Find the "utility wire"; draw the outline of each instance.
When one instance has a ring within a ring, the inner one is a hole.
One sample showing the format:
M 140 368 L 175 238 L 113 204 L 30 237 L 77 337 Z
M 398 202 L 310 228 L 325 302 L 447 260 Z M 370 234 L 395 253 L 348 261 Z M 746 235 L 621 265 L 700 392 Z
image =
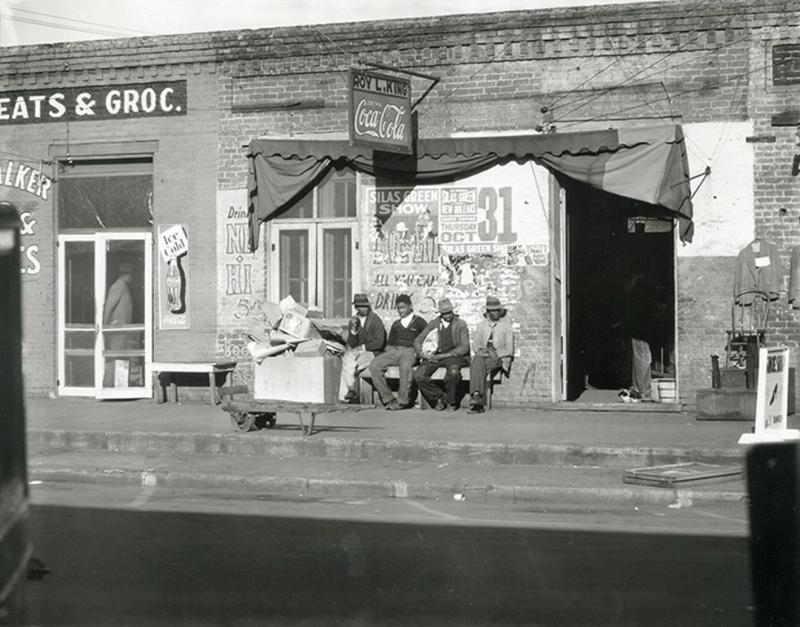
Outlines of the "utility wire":
M 616 59 L 576 86 L 573 90 L 578 90 L 585 85 L 621 61 L 625 57 L 621 57 Z M 662 29 L 652 34 L 643 40 L 627 54 L 631 54 L 640 48 L 649 41 L 667 31 L 673 24 L 667 23 Z M 554 101 L 547 106 L 551 110 L 566 97 L 569 92 L 565 92 Z M 699 7 L 709 0 L 700 0 L 694 7 L 688 10 L 688 15 L 699 9 Z M 603 27 L 607 30 L 605 23 Z
M 151 32 L 105 24 L 52 14 L 13 7 L 12 10 L 15 13 L 24 13 L 69 22 L 98 27 L 104 29 L 109 29 L 117 31 L 126 31 L 137 34 L 148 35 L 154 35 Z
M 669 57 L 675 54 L 696 41 L 702 36 L 703 32 L 711 30 L 707 28 L 699 32 L 697 36 L 671 51 L 636 73 L 631 77 L 611 87 L 601 91 L 600 93 L 581 101 L 579 105 L 566 113 L 559 119 L 562 120 L 575 111 L 610 92 L 623 86 L 630 81 L 630 79 L 639 75 L 648 70 L 659 63 L 663 62 Z M 729 42 L 725 42 L 709 50 L 697 54 L 704 55 L 714 52 L 719 52 L 725 48 L 750 39 L 752 34 L 748 30 L 745 35 Z M 739 14 L 731 14 L 718 25 L 715 30 L 719 30 Z M 780 13 L 786 13 L 788 5 L 794 0 L 786 0 Z M 644 78 L 649 78 L 655 74 L 650 74 Z M 552 120 L 555 122 L 560 120 Z
M 637 86 L 632 84 L 631 86 L 634 94 L 638 99 L 644 103 L 663 121 L 665 120 L 664 116 L 657 110 L 649 102 L 645 101 L 643 96 L 642 96 L 637 88 Z M 623 61 L 626 55 L 624 53 L 620 53 L 608 30 L 607 25 L 603 24 L 603 29 L 610 44 L 615 53 L 619 55 L 619 61 Z M 621 64 L 621 70 L 629 81 L 632 77 Z
M 96 35 L 107 37 L 112 37 L 131 36 L 129 34 L 118 31 L 101 30 L 68 25 L 42 20 L 9 14 L 0 12 L 0 17 L 14 21 L 57 29 Z
M 695 42 L 703 36 L 707 29 L 705 29 L 697 34 L 693 39 L 688 40 L 683 44 L 672 50 L 666 53 L 661 57 L 633 74 L 628 78 L 610 87 L 603 89 L 598 93 L 579 101 L 574 101 L 570 104 L 578 104 L 558 118 L 553 120 L 552 123 L 564 120 L 567 116 L 571 114 L 601 97 L 626 85 L 634 78 L 649 70 L 660 63 L 662 63 L 671 56 L 680 52 L 688 46 Z M 717 52 L 728 46 L 750 37 L 749 31 L 747 36 L 739 40 L 735 40 L 706 52 Z M 731 14 L 724 22 L 716 27 L 716 31 L 736 16 L 736 14 Z M 645 77 L 649 78 L 652 74 Z

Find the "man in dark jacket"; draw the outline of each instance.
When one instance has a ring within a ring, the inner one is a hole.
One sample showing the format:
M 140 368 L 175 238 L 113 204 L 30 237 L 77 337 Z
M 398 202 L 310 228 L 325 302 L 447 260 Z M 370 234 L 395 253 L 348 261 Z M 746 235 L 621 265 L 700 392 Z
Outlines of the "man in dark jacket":
M 399 294 L 394 301 L 399 318 L 390 327 L 386 350 L 375 358 L 369 366 L 370 375 L 381 401 L 387 410 L 405 409 L 412 406 L 411 389 L 413 381 L 413 368 L 417 361 L 417 354 L 414 348 L 414 340 L 426 328 L 426 320 L 414 314 L 410 297 L 406 294 Z M 386 381 L 385 372 L 389 366 L 397 366 L 399 371 L 399 388 L 396 400 Z
M 438 411 L 448 409 L 454 412 L 457 408 L 457 388 L 462 379 L 461 368 L 469 364 L 470 347 L 468 327 L 466 323 L 455 315 L 451 301 L 445 298 L 439 301 L 438 310 L 440 315 L 429 323 L 415 341 L 415 348 L 422 361 L 415 373 L 415 380 L 421 392 L 430 405 Z M 444 391 L 430 378 L 438 368 L 445 368 Z M 435 349 L 428 343 L 435 343 Z
M 356 310 L 356 315 L 351 318 L 348 325 L 347 347 L 342 357 L 342 368 L 340 382 L 340 397 L 346 402 L 354 404 L 359 402 L 359 395 L 355 388 L 358 375 L 369 366 L 375 355 L 383 351 L 386 341 L 386 332 L 381 318 L 371 310 L 371 306 L 366 294 L 354 294 L 353 304 Z

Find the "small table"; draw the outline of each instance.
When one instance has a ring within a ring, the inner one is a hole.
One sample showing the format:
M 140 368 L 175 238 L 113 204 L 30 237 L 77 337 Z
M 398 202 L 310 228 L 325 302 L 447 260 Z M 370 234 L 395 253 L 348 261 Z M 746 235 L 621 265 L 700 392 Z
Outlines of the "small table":
M 153 377 L 154 387 L 156 391 L 156 399 L 158 403 L 166 402 L 167 398 L 166 386 L 159 379 L 159 373 L 208 373 L 210 399 L 208 404 L 215 405 L 220 403 L 220 397 L 216 383 L 216 375 L 221 374 L 229 374 L 236 366 L 236 362 L 152 362 L 151 367 Z M 178 395 L 177 386 L 174 380 L 170 379 L 169 384 L 173 392 L 173 401 L 178 403 Z

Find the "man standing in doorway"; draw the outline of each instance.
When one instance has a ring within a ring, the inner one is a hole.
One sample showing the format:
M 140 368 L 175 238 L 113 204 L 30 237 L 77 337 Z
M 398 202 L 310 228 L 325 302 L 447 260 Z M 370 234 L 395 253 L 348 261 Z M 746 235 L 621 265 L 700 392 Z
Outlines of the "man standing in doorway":
M 462 379 L 461 368 L 469 364 L 470 345 L 467 323 L 455 315 L 453 306 L 450 300 L 446 298 L 439 301 L 438 306 L 439 316 L 429 323 L 415 341 L 415 348 L 422 361 L 416 370 L 415 380 L 421 392 L 429 404 L 438 411 L 449 410 L 454 412 L 457 408 L 457 388 Z M 430 378 L 438 368 L 445 368 L 444 391 Z M 430 337 L 436 344 L 435 349 L 425 341 Z
M 371 310 L 371 306 L 366 294 L 360 293 L 354 295 L 353 302 L 356 313 L 350 320 L 348 326 L 347 347 L 342 358 L 342 366 L 339 395 L 346 403 L 355 404 L 359 403 L 359 397 L 356 387 L 358 375 L 368 367 L 376 355 L 383 351 L 386 341 L 386 332 L 381 318 Z
M 507 312 L 497 297 L 489 296 L 486 300 L 485 318 L 478 323 L 473 339 L 474 350 L 470 366 L 470 408 L 467 412 L 473 414 L 485 412 L 485 397 L 487 381 L 487 376 L 492 376 L 500 369 L 508 375 L 510 371 L 510 365 L 514 355 L 514 337 L 512 324 L 506 316 Z
M 375 358 L 368 368 L 375 388 L 378 392 L 381 401 L 387 410 L 397 410 L 411 407 L 413 402 L 411 391 L 413 380 L 413 368 L 417 361 L 417 354 L 414 348 L 414 340 L 426 328 L 426 320 L 414 314 L 410 297 L 406 294 L 399 294 L 394 301 L 399 318 L 390 327 L 386 350 Z M 385 372 L 389 366 L 397 366 L 399 371 L 399 388 L 396 400 L 386 381 Z
M 624 390 L 620 392 L 620 396 L 624 402 L 652 401 L 651 392 L 651 365 L 652 357 L 649 343 L 653 336 L 654 322 L 654 288 L 646 276 L 642 274 L 635 274 L 631 280 L 625 318 L 625 327 L 631 339 L 632 353 L 632 363 L 631 386 L 629 391 Z

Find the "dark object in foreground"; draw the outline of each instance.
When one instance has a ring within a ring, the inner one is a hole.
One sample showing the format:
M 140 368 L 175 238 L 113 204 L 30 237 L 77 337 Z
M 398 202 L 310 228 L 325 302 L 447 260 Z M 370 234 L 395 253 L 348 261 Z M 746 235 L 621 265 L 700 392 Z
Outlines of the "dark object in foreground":
M 747 483 L 750 507 L 750 541 L 751 575 L 755 608 L 755 627 L 788 627 L 800 624 L 800 510 L 800 445 L 795 443 L 756 444 L 747 455 Z

